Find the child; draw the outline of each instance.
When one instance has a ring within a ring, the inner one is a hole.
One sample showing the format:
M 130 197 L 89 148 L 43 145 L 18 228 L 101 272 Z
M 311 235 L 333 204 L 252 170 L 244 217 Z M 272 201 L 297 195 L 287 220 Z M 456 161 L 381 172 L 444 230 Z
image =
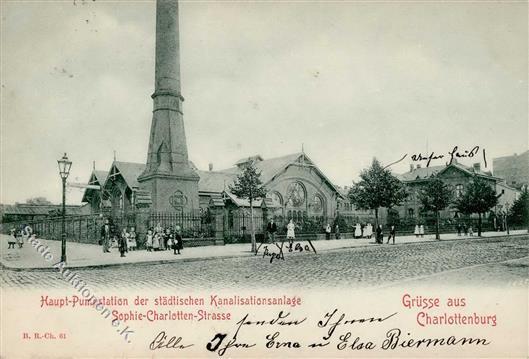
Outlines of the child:
M 153 241 L 153 246 L 152 246 L 154 251 L 158 251 L 160 249 L 160 245 L 161 235 L 159 232 L 157 232 L 154 234 Z
M 153 243 L 153 237 L 152 230 L 148 230 L 148 232 L 146 238 L 146 245 L 147 251 L 151 252 L 152 251 Z
M 131 230 L 129 234 L 130 241 L 130 245 L 129 247 L 132 251 L 136 250 L 137 246 L 136 236 L 135 229 L 134 227 L 131 227 Z
M 15 249 L 16 237 L 15 232 L 16 234 L 15 229 L 11 229 L 10 234 L 8 238 L 8 249 L 12 249 L 11 248 Z

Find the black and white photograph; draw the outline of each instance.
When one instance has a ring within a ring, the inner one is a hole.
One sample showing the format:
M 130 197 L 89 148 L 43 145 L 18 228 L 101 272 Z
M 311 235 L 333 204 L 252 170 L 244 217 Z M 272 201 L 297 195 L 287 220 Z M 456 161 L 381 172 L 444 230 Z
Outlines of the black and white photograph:
M 289 1 L 83 0 L 49 1 L 2 0 L 1 6 L 0 215 L 1 357 L 279 357 L 527 357 L 529 265 L 528 1 Z

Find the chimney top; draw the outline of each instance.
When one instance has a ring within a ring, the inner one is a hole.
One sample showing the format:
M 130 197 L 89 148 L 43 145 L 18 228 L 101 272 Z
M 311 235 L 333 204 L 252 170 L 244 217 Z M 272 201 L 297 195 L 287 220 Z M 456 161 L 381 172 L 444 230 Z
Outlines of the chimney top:
M 476 163 L 474 163 L 473 166 L 474 172 L 479 172 L 481 168 L 480 165 L 480 163 L 478 162 Z
M 414 169 L 414 165 L 412 164 L 410 164 L 410 171 L 411 173 Z
M 421 164 L 417 164 L 417 169 L 420 169 L 421 168 Z
M 208 165 L 209 171 L 212 171 L 213 169 L 213 163 L 209 163 Z

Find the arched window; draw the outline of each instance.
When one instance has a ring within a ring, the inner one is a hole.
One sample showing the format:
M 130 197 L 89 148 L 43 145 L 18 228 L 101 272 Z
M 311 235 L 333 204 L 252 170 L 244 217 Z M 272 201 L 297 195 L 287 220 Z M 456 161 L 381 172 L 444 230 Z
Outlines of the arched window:
M 286 199 L 289 206 L 294 207 L 301 207 L 305 204 L 306 196 L 306 192 L 305 188 L 301 182 L 291 182 L 287 188 Z

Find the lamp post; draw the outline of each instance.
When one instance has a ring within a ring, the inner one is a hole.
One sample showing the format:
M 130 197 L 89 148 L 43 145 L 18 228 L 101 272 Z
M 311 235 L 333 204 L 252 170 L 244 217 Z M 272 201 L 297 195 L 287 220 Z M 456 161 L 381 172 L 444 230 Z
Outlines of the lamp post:
M 61 262 L 66 262 L 66 234 L 65 221 L 66 211 L 65 202 L 66 196 L 65 198 L 66 190 L 66 180 L 69 174 L 72 163 L 68 158 L 65 152 L 64 155 L 61 159 L 57 160 L 58 165 L 59 169 L 59 173 L 62 180 L 62 231 L 61 254 Z

